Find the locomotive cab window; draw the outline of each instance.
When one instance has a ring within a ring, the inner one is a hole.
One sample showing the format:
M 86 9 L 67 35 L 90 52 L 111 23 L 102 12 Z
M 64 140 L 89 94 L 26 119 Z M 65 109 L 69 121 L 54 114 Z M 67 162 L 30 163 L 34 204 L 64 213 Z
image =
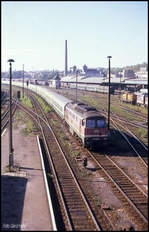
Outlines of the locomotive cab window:
M 88 119 L 86 122 L 86 127 L 91 128 L 95 128 L 96 124 L 95 125 L 95 120 L 91 119 Z
M 100 127 L 98 128 L 102 127 L 106 127 L 106 124 L 105 120 L 101 119 L 98 119 L 97 122 L 97 127 Z

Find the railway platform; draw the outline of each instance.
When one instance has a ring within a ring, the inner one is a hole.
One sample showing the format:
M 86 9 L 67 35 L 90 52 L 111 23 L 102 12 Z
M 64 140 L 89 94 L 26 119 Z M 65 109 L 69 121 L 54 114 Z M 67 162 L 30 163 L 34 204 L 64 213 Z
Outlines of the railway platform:
M 25 136 L 22 132 L 24 125 L 22 125 L 16 129 L 13 129 L 13 137 L 14 159 L 14 166 L 18 167 L 17 171 L 13 172 L 8 171 L 7 167 L 9 160 L 9 133 L 8 128 L 1 136 L 1 178 L 2 182 L 1 187 L 1 228 L 4 232 L 6 230 L 13 231 L 17 231 L 21 230 L 28 231 L 51 231 L 55 230 L 56 226 L 53 220 L 45 186 L 46 186 L 44 178 L 44 167 L 42 167 L 40 150 L 38 146 L 37 137 L 35 136 Z

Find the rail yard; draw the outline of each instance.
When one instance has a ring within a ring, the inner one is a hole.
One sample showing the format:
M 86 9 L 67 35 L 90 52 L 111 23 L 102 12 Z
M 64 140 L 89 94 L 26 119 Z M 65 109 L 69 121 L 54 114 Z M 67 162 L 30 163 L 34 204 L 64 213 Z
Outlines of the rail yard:
M 28 89 L 25 89 L 25 97 L 17 99 L 17 91 L 22 91 L 19 85 L 13 86 L 13 102 L 14 108 L 13 123 L 18 120 L 18 115 L 23 114 L 25 118 L 32 121 L 32 127 L 29 129 L 33 136 L 38 135 L 44 163 L 45 167 L 45 174 L 48 188 L 50 193 L 56 226 L 54 230 L 93 231 L 128 231 L 133 230 L 145 231 L 148 227 L 148 183 L 147 179 L 148 169 L 148 126 L 147 109 L 140 106 L 134 106 L 123 102 L 119 96 L 113 94 L 111 97 L 111 123 L 107 143 L 103 143 L 98 146 L 87 149 L 82 143 L 81 137 L 79 133 L 77 134 L 65 119 L 65 104 L 68 105 L 76 100 L 76 90 L 61 88 L 52 90 L 48 87 L 40 88 L 40 86 L 30 85 Z M 95 112 L 94 107 L 98 110 L 102 116 L 102 120 L 107 118 L 107 95 L 99 93 L 77 90 L 77 100 L 83 104 L 87 104 L 90 111 Z M 84 136 L 91 136 L 91 127 L 93 134 L 94 122 L 99 121 L 100 129 L 98 136 L 94 134 L 95 139 L 99 142 L 104 133 L 104 129 L 106 126 L 101 119 L 95 119 L 95 114 L 93 118 L 85 119 L 80 117 L 82 121 L 87 123 L 82 125 L 89 125 L 85 132 Z M 6 106 L 6 100 L 4 112 L 1 117 L 2 123 L 7 114 L 8 109 Z M 7 85 L 3 85 L 3 91 L 8 92 Z M 0 132 L 3 133 L 4 127 L 8 127 L 6 121 Z M 64 106 L 58 102 L 64 100 Z M 95 129 L 97 133 L 97 123 Z M 87 120 L 90 120 L 88 124 Z

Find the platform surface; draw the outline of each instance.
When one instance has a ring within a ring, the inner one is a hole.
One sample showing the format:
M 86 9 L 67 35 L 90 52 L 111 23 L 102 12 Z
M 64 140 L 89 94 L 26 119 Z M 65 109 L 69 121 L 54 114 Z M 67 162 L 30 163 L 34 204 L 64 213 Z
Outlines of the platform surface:
M 23 131 L 24 129 L 24 125 L 20 125 L 13 129 L 13 137 L 14 159 L 14 164 L 20 168 L 17 172 L 11 173 L 5 168 L 9 163 L 9 132 L 8 128 L 1 137 L 1 177 L 2 181 L 1 192 L 2 195 L 1 200 L 1 224 L 2 230 L 11 230 L 40 231 L 44 231 L 46 230 L 53 231 L 52 224 L 46 193 L 41 163 L 39 151 L 36 136 L 32 136 L 24 135 Z

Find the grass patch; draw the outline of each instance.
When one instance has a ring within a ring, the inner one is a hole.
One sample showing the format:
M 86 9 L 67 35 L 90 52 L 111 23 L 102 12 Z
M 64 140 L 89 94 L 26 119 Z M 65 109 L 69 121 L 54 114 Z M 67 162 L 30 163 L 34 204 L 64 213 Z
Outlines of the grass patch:
M 14 120 L 15 118 L 13 125 L 14 123 L 14 128 L 18 128 L 18 126 L 20 122 L 24 124 L 25 122 L 25 118 L 24 120 L 21 114 L 26 114 L 23 112 L 20 113 L 20 111 L 16 111 L 14 115 Z M 26 115 L 25 116 L 26 118 Z
M 32 104 L 29 98 L 25 95 L 24 98 L 22 96 L 20 99 L 22 103 L 23 104 L 29 108 L 33 108 Z
M 34 123 L 30 120 L 27 121 L 27 126 L 26 130 L 28 133 L 32 133 L 33 131 L 33 129 L 34 131 L 36 127 L 35 127 Z
M 142 120 L 140 119 L 142 118 L 138 118 L 140 117 L 136 115 L 134 119 L 134 115 L 130 115 L 132 114 L 128 112 L 125 111 L 127 110 L 124 110 L 116 106 L 111 106 L 111 111 L 115 113 L 119 116 L 124 118 L 130 121 L 135 121 L 133 120 L 138 121 Z
M 43 109 L 45 113 L 48 113 L 52 111 L 52 108 L 45 103 L 42 98 L 41 98 L 36 95 L 35 96 L 35 97 L 38 101 Z
M 146 115 L 148 112 L 147 108 L 138 106 L 136 105 L 129 104 L 127 103 L 121 102 L 120 106 L 121 104 L 121 106 L 126 107 L 130 109 L 138 111 L 143 114 Z
M 82 170 L 80 174 L 81 177 L 86 177 L 87 175 L 85 170 Z
M 140 128 L 136 130 L 136 136 L 142 140 L 144 144 L 145 143 L 148 147 L 148 131 L 142 128 Z
M 94 196 L 93 199 L 95 206 L 96 207 L 97 207 L 101 206 L 102 202 L 99 198 L 100 197 Z
M 51 117 L 50 122 L 52 125 L 52 126 L 56 126 L 57 122 L 52 118 Z
M 26 127 L 22 129 L 21 130 L 21 134 L 24 135 L 34 136 L 34 131 L 37 130 L 35 125 L 33 121 L 26 115 L 26 113 L 23 112 L 23 114 L 25 114 L 25 120 L 24 120 L 21 118 L 21 122 L 23 120 L 24 125 L 25 123 L 26 125 Z M 17 122 L 15 122 L 16 124 L 17 126 Z

